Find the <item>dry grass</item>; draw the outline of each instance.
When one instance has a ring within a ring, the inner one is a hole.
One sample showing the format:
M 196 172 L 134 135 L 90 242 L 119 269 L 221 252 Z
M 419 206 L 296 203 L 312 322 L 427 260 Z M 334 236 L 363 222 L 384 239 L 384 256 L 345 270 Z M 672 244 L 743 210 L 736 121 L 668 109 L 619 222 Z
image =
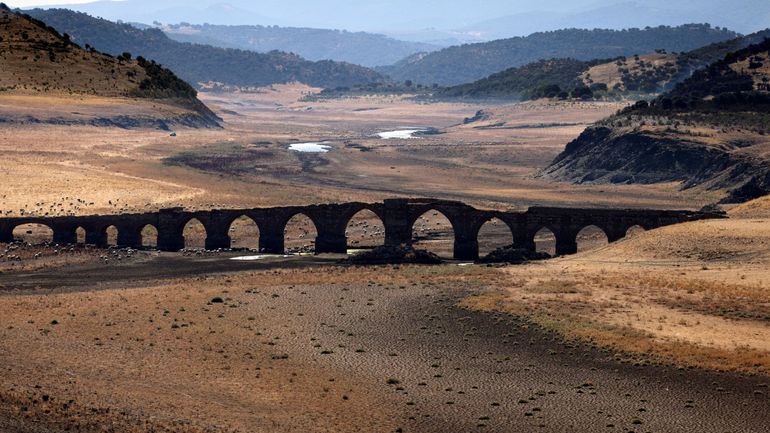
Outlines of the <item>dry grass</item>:
M 526 290 L 531 293 L 544 294 L 577 294 L 582 292 L 578 288 L 578 286 L 575 282 L 566 280 L 560 280 L 550 279 L 552 280 L 539 281 L 532 285 L 527 287 Z
M 461 304 L 469 308 L 510 312 L 562 333 L 565 337 L 582 339 L 642 358 L 719 370 L 768 375 L 770 371 L 770 292 L 764 281 L 770 281 L 770 251 L 767 247 L 770 234 L 767 220 L 732 219 L 688 224 L 641 234 L 613 245 L 545 263 L 506 268 L 507 280 L 499 290 L 469 298 Z

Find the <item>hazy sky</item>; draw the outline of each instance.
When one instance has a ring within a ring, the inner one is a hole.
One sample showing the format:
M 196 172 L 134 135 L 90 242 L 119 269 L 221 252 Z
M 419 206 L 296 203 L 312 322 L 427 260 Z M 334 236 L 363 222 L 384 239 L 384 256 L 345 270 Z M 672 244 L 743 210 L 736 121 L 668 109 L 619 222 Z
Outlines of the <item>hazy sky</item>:
M 94 1 L 92 0 L 49 0 L 45 1 L 35 0 L 13 0 L 11 1 L 5 1 L 6 4 L 12 7 L 18 7 L 22 8 L 26 7 L 43 6 L 62 4 L 87 3 Z
M 108 19 L 148 23 L 159 21 L 165 23 L 191 22 L 195 23 L 299 26 L 401 34 L 418 31 L 424 33 L 429 30 L 448 31 L 468 36 L 479 35 L 490 38 L 524 35 L 534 32 L 568 27 L 589 28 L 621 28 L 708 22 L 713 25 L 724 26 L 743 33 L 753 32 L 770 26 L 770 0 L 464 0 L 163 0 L 134 0 L 89 2 L 85 0 L 1 0 L 13 7 L 27 7 L 60 4 Z M 425 35 L 438 38 L 442 35 Z

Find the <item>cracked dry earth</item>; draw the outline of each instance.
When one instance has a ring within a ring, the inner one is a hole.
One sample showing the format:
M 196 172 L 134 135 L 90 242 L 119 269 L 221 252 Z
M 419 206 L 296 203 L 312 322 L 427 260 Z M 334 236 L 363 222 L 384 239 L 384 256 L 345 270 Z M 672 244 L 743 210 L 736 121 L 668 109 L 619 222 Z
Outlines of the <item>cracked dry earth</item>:
M 770 418 L 767 378 L 617 362 L 609 352 L 574 343 L 505 314 L 477 312 L 458 307 L 458 302 L 469 294 L 487 291 L 486 283 L 501 276 L 497 268 L 448 266 L 434 267 L 384 267 L 371 269 L 331 267 L 253 271 L 161 281 L 126 290 L 120 280 L 96 293 L 71 288 L 61 293 L 0 295 L 0 400 L 0 432 L 114 431 L 119 432 L 323 432 L 464 432 L 468 431 L 499 432 L 765 432 Z

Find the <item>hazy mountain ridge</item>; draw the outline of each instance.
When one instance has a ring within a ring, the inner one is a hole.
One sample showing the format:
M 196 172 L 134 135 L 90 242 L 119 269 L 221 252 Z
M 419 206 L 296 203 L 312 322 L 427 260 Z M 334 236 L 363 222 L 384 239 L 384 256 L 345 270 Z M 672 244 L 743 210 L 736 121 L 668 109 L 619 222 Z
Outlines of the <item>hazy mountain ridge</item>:
M 327 60 L 341 61 L 368 67 L 389 65 L 417 52 L 433 51 L 441 47 L 428 44 L 402 41 L 378 34 L 309 28 L 301 28 L 270 26 L 251 26 L 191 25 L 180 24 L 163 26 L 162 30 L 171 38 L 178 41 L 206 44 L 226 48 L 234 48 L 259 52 L 268 52 L 274 50 L 295 53 L 304 58 L 312 61 Z
M 584 28 L 603 28 L 616 29 L 662 25 L 676 26 L 694 22 L 707 22 L 743 33 L 752 33 L 766 26 L 770 19 L 770 4 L 759 0 L 743 0 L 740 8 L 727 1 L 714 0 L 697 2 L 697 8 L 690 5 L 683 5 L 670 1 L 605 1 L 575 10 L 554 11 L 550 10 L 530 11 L 497 17 L 464 27 L 464 31 L 480 33 L 485 39 L 493 39 L 527 35 L 539 31 L 548 31 L 571 27 Z
M 535 33 L 529 36 L 451 47 L 419 57 L 412 57 L 389 67 L 382 67 L 376 69 L 398 81 L 410 80 L 426 84 L 454 85 L 471 82 L 506 69 L 525 65 L 535 61 L 554 58 L 572 58 L 578 60 L 606 59 L 652 52 L 657 49 L 672 51 L 687 51 L 713 43 L 735 38 L 739 35 L 729 30 L 713 28 L 707 25 L 692 24 L 676 27 L 662 26 L 648 29 L 608 30 L 597 29 L 593 30 L 568 29 L 556 31 Z
M 296 81 L 319 87 L 333 87 L 378 81 L 384 79 L 378 73 L 360 66 L 330 61 L 310 62 L 294 54 L 275 51 L 265 54 L 235 49 L 227 49 L 197 44 L 182 43 L 170 39 L 159 29 L 142 30 L 127 24 L 116 23 L 65 9 L 35 9 L 26 11 L 31 15 L 72 36 L 73 40 L 83 45 L 88 44 L 102 51 L 116 54 L 126 51 L 152 59 L 175 71 L 180 77 L 191 83 L 196 83 L 213 81 L 242 86 L 259 86 Z
M 67 34 L 62 35 L 42 21 L 15 13 L 0 3 L 0 68 L 4 72 L 0 78 L 0 92 L 18 95 L 71 94 L 107 97 L 124 97 L 163 100 L 197 113 L 200 121 L 190 121 L 208 126 L 216 126 L 218 118 L 197 98 L 197 92 L 173 73 L 153 62 L 140 57 L 135 60 L 125 55 L 114 57 L 89 48 L 84 49 L 73 42 Z
M 740 202 L 770 193 L 770 161 L 767 150 L 770 143 L 767 137 L 770 132 L 770 39 L 727 55 L 723 59 L 696 73 L 650 103 L 643 101 L 587 129 L 580 137 L 569 144 L 561 155 L 542 172 L 544 176 L 572 182 L 617 183 L 649 183 L 681 181 L 684 188 L 696 187 L 728 191 L 727 202 Z
M 581 61 L 572 59 L 557 59 L 543 60 L 503 71 L 474 82 L 450 87 L 436 93 L 437 98 L 492 99 L 534 99 L 546 97 L 567 97 L 580 89 L 578 97 L 624 97 L 630 94 L 653 94 L 668 90 L 691 75 L 695 71 L 706 67 L 730 53 L 760 42 L 770 36 L 770 29 L 749 35 L 709 45 L 684 53 L 657 52 L 643 55 L 606 60 Z

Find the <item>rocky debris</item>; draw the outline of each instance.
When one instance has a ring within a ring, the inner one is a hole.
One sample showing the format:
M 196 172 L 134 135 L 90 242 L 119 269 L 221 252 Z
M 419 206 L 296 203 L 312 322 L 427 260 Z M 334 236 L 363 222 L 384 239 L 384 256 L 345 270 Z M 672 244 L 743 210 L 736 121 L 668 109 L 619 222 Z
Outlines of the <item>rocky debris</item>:
M 353 264 L 366 265 L 387 264 L 440 264 L 444 261 L 436 255 L 428 251 L 415 249 L 413 246 L 401 245 L 399 246 L 381 246 L 373 249 L 350 257 L 342 262 Z
M 413 134 L 414 137 L 428 136 L 435 135 L 440 135 L 444 133 L 440 130 L 434 127 L 428 127 L 430 128 L 423 129 L 418 131 Z
M 720 205 L 716 203 L 711 203 L 713 204 L 709 204 L 702 207 L 699 212 L 720 215 L 727 215 L 727 212 Z
M 465 118 L 463 122 L 463 124 L 468 124 L 486 120 L 488 120 L 490 117 L 489 113 L 488 113 L 483 110 L 480 110 L 476 112 L 476 113 L 473 117 Z
M 482 263 L 498 263 L 521 264 L 532 261 L 548 259 L 552 257 L 548 253 L 532 251 L 525 249 L 517 248 L 513 246 L 506 246 L 493 251 L 483 258 L 479 260 Z

